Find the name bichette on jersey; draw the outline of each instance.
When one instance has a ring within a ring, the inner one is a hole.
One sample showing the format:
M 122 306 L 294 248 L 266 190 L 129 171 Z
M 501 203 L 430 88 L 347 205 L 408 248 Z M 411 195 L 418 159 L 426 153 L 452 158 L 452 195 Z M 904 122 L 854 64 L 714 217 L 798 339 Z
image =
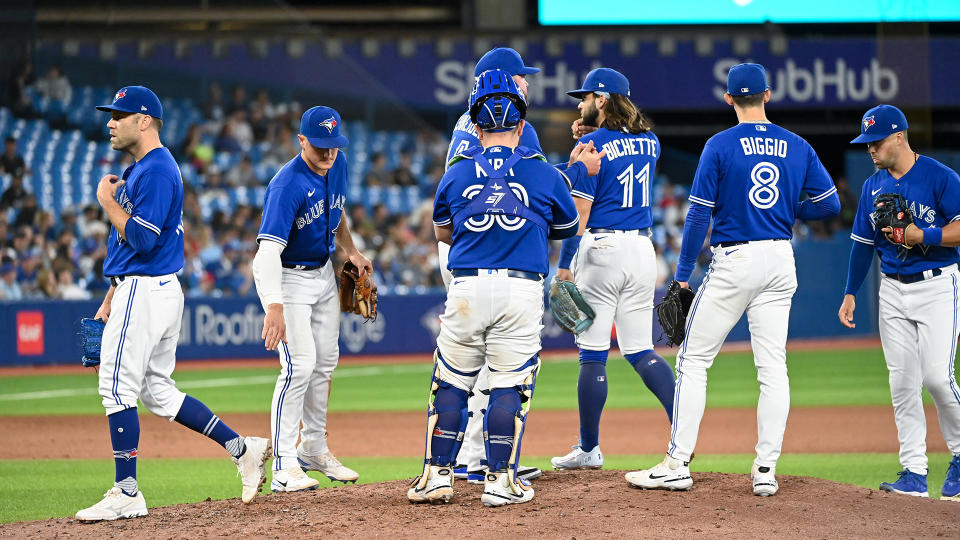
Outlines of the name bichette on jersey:
M 608 141 L 601 146 L 601 151 L 605 151 L 607 160 L 612 161 L 620 157 L 638 155 L 645 155 L 653 157 L 658 157 L 657 152 L 657 140 L 648 138 L 625 137 Z

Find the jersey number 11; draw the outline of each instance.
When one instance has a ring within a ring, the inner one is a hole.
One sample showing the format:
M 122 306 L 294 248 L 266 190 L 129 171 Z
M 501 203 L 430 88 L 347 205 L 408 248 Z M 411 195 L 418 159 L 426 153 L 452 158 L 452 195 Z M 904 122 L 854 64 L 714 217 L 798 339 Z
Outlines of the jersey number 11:
M 649 206 L 649 191 L 650 181 L 649 174 L 650 164 L 646 163 L 638 173 L 634 174 L 634 165 L 631 164 L 616 177 L 623 186 L 623 191 L 622 208 L 629 208 L 633 207 L 634 191 L 634 178 L 641 186 L 642 197 L 641 206 L 645 207 Z

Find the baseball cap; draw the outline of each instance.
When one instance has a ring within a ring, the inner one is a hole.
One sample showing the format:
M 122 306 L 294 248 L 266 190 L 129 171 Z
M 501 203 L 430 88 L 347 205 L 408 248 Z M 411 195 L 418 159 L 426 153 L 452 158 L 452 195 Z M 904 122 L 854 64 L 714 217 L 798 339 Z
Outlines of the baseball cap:
M 332 108 L 324 106 L 316 106 L 309 109 L 301 116 L 300 134 L 307 138 L 311 145 L 317 148 L 339 148 L 347 146 L 349 142 L 345 135 L 341 135 L 341 119 L 339 113 Z
M 763 92 L 769 89 L 769 85 L 767 79 L 765 70 L 762 65 L 754 63 L 743 63 L 731 67 L 728 73 L 727 80 L 727 92 L 733 96 L 742 96 L 755 94 Z
M 486 71 L 497 69 L 502 70 L 511 75 L 526 75 L 540 72 L 538 68 L 525 66 L 520 55 L 516 50 L 506 47 L 499 47 L 491 50 L 484 54 L 477 63 L 475 70 L 475 77 Z
M 870 109 L 864 114 L 861 123 L 861 134 L 850 142 L 852 143 L 867 143 L 881 140 L 892 134 L 908 129 L 908 124 L 903 112 L 895 106 L 883 104 Z
M 618 71 L 608 68 L 596 68 L 588 73 L 583 83 L 582 88 L 567 92 L 568 95 L 577 98 L 581 98 L 585 95 L 594 92 L 604 92 L 626 96 L 630 96 L 629 83 L 626 77 Z
M 130 113 L 142 113 L 162 120 L 163 112 L 161 102 L 155 93 L 146 87 L 140 86 L 128 86 L 120 89 L 116 93 L 112 104 L 97 106 L 96 109 L 102 111 L 118 111 Z

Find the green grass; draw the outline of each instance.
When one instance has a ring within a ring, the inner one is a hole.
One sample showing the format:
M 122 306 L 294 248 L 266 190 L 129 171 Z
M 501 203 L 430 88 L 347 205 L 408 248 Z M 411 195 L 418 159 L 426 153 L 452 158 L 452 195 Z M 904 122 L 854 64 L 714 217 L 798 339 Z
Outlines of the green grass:
M 840 351 L 792 351 L 788 357 L 793 406 L 889 405 L 888 373 L 879 349 Z M 430 364 L 343 366 L 335 371 L 330 411 L 416 411 L 425 409 Z M 0 415 L 102 414 L 96 376 L 90 374 L 17 376 L 0 378 Z M 278 369 L 251 368 L 230 370 L 186 371 L 174 374 L 182 390 L 195 396 L 219 413 L 244 412 L 268 412 Z M 725 353 L 718 357 L 709 373 L 707 405 L 711 407 L 755 407 L 759 390 L 750 353 Z M 538 409 L 576 409 L 576 390 L 578 365 L 575 359 L 545 361 L 537 382 L 534 406 Z M 609 394 L 606 408 L 659 408 L 658 403 L 626 361 L 620 357 L 612 357 L 608 363 Z
M 94 504 L 111 483 L 113 467 L 112 460 L 7 460 L 0 463 L 0 521 L 7 522 L 72 516 L 78 509 Z M 240 485 L 234 465 L 227 459 L 158 459 L 141 460 L 138 477 L 149 507 L 156 507 L 177 504 L 239 497 Z M 778 462 L 777 475 L 813 476 L 876 489 L 880 482 L 894 480 L 899 465 L 895 454 L 786 454 Z M 346 458 L 343 462 L 361 472 L 361 483 L 379 482 L 413 477 L 420 472 L 417 458 Z M 706 471 L 748 474 L 753 455 L 697 455 L 693 473 Z M 652 466 L 661 459 L 662 455 L 606 455 L 605 469 L 632 470 Z M 930 454 L 930 494 L 937 497 L 949 459 L 950 454 Z M 549 469 L 549 457 L 524 458 L 524 463 Z M 309 473 L 320 480 L 322 487 L 337 486 L 317 473 Z

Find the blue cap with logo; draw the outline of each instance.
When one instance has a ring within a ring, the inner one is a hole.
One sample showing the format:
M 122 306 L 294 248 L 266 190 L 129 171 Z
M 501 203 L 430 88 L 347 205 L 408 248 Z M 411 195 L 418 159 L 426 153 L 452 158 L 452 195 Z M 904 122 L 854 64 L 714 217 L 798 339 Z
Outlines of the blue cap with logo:
M 317 148 L 341 148 L 347 146 L 349 142 L 345 135 L 341 135 L 341 119 L 339 113 L 332 108 L 323 106 L 316 106 L 306 110 L 301 119 L 300 134 L 307 138 L 311 145 Z
M 588 73 L 581 88 L 573 91 L 568 91 L 567 94 L 576 98 L 581 98 L 585 95 L 594 92 L 604 92 L 612 94 L 617 94 L 625 96 L 630 96 L 629 83 L 626 77 L 617 71 L 609 68 L 596 68 Z
M 908 124 L 904 114 L 899 108 L 891 105 L 879 105 L 865 112 L 861 122 L 861 134 L 850 142 L 852 143 L 867 143 L 879 141 L 892 134 L 908 129 Z
M 163 110 L 160 100 L 154 92 L 143 86 L 127 86 L 118 90 L 114 97 L 112 104 L 97 106 L 97 110 L 110 112 L 115 111 L 130 113 L 138 113 L 145 114 L 160 119 L 163 117 Z
M 515 49 L 504 47 L 492 49 L 483 55 L 477 63 L 475 70 L 475 77 L 486 71 L 497 69 L 504 71 L 511 75 L 526 75 L 540 72 L 538 68 L 525 66 L 519 53 Z
M 727 92 L 733 96 L 742 96 L 755 94 L 764 92 L 770 88 L 768 82 L 765 70 L 762 65 L 754 63 L 743 63 L 731 67 L 728 73 L 727 80 Z

